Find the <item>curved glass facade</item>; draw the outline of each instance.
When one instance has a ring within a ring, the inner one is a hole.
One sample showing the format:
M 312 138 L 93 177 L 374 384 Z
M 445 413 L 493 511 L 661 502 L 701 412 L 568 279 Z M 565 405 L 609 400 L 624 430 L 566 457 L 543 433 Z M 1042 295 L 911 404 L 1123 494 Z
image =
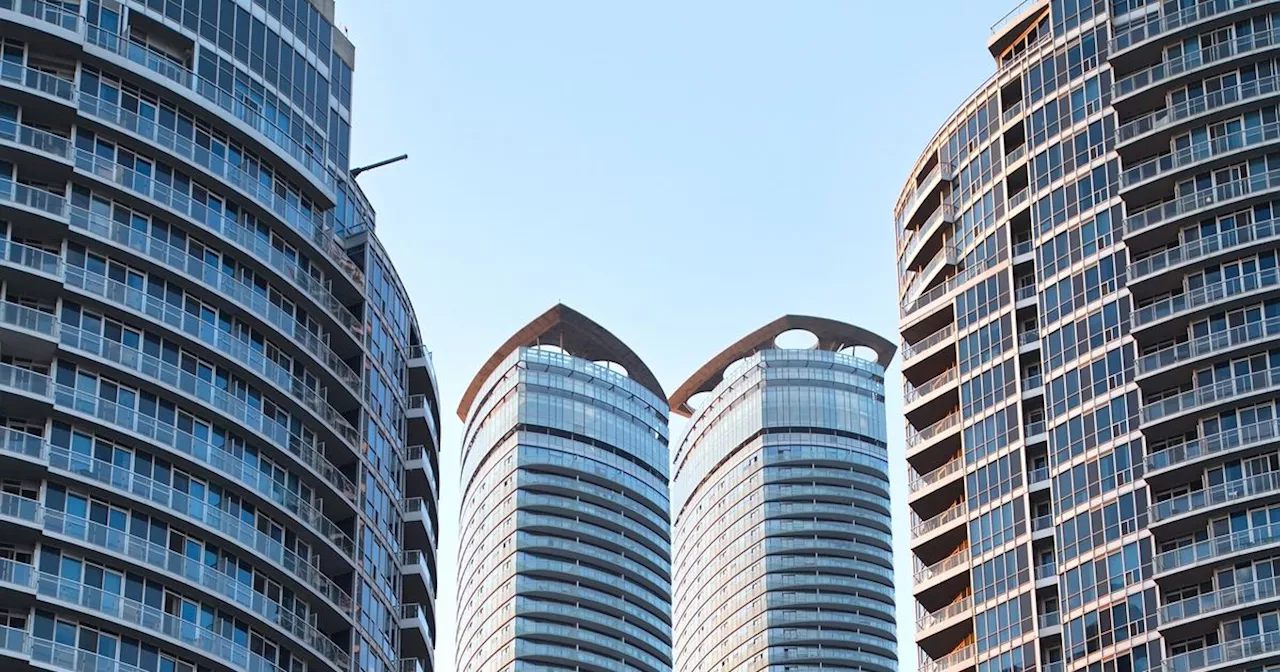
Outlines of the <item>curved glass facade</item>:
M 1280 34 L 1280 3 L 1250 0 L 1065 2 L 1026 2 L 989 42 L 999 70 L 953 117 L 925 151 L 897 209 L 913 534 L 922 670 L 1011 669 L 1143 670 L 1272 669 L 1280 664 L 1279 602 L 1272 578 L 1280 562 L 1280 529 L 1272 513 L 1280 481 L 1275 414 L 1277 338 L 1270 324 L 1280 312 L 1273 219 L 1280 194 L 1270 161 L 1280 159 L 1274 47 Z
M 346 175 L 354 49 L 332 26 L 332 3 L 306 0 L 0 0 L 0 593 L 0 668 L 198 672 L 431 671 L 433 642 L 439 412 L 434 373 L 407 296 L 373 230 L 373 211 Z
M 675 514 L 674 630 L 676 670 L 865 670 L 892 672 L 897 668 L 889 488 L 882 365 L 838 351 L 756 349 L 721 372 L 723 379 L 710 390 L 708 402 L 695 412 L 674 459 L 673 503 Z
M 592 354 L 573 347 L 575 324 L 604 331 L 567 308 L 557 306 L 530 326 L 569 330 L 567 338 L 525 330 L 500 350 L 476 379 L 474 406 L 465 400 L 459 415 L 468 418 L 463 442 L 457 670 L 463 672 L 560 669 L 670 671 L 671 665 L 667 402 L 659 387 L 638 383 L 634 361 L 629 376 L 595 361 L 635 357 L 621 345 Z M 538 342 L 564 344 L 562 351 L 537 347 Z

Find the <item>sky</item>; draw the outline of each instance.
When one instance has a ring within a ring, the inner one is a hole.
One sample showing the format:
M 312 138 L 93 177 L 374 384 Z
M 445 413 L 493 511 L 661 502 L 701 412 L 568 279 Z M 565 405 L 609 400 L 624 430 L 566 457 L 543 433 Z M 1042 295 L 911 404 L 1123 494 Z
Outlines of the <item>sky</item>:
M 613 0 L 337 0 L 337 21 L 356 45 L 352 165 L 362 165 L 407 152 L 410 161 L 363 174 L 360 181 L 378 212 L 378 231 L 406 285 L 437 371 L 443 404 L 440 578 L 436 658 L 438 670 L 453 670 L 461 424 L 455 414 L 460 395 L 484 360 L 512 333 L 558 301 L 568 304 L 609 329 L 642 357 L 670 393 L 713 354 L 783 313 L 809 314 L 848 321 L 898 341 L 892 206 L 920 153 L 948 115 L 995 70 L 985 46 L 992 25 L 1017 3 L 1012 0 L 770 0 L 631 1 Z M 900 670 L 916 669 L 900 377 L 895 363 L 886 381 L 897 569 Z

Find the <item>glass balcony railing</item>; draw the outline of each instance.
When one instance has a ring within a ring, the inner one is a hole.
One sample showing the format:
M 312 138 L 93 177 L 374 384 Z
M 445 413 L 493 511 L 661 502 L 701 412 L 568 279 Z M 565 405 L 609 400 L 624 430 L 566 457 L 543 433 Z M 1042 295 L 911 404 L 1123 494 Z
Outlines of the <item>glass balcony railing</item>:
M 1048 629 L 1061 626 L 1060 612 L 1054 611 L 1040 614 L 1038 618 L 1038 624 L 1040 629 Z
M 1163 605 L 1159 611 L 1159 620 L 1161 624 L 1168 624 L 1193 618 L 1221 610 L 1243 607 L 1254 604 L 1280 600 L 1280 578 L 1272 577 L 1251 582 L 1238 584 Z
M 1046 530 L 1050 530 L 1054 527 L 1052 514 L 1048 514 L 1035 517 L 1032 522 L 1032 530 L 1036 532 Z
M 1029 472 L 1028 481 L 1031 484 L 1047 483 L 1050 478 L 1049 470 L 1048 467 L 1041 467 L 1039 468 L 1033 469 Z
M 918 655 L 919 663 L 918 667 L 920 672 L 946 672 L 952 668 L 971 663 L 975 655 L 975 646 L 968 645 L 936 660 L 932 659 L 922 651 Z
M 42 0 L 0 0 L 0 9 L 12 11 L 62 28 L 74 32 L 78 32 L 81 24 L 81 17 L 75 10 L 62 5 L 58 5 Z
M 55 156 L 64 160 L 69 160 L 71 148 L 70 140 L 61 136 L 25 125 L 21 125 L 4 118 L 0 118 L 0 140 L 5 140 L 32 150 Z
M 930 533 L 949 523 L 960 519 L 967 515 L 967 506 L 964 502 L 960 502 L 944 512 L 923 521 L 912 511 L 912 539 L 917 538 Z
M 909 489 L 912 493 L 933 485 L 955 474 L 963 472 L 965 468 L 965 461 L 962 456 L 957 456 L 945 464 L 923 475 L 917 474 L 914 468 L 909 467 L 910 474 Z
M 915 447 L 922 443 L 935 437 L 959 425 L 961 420 L 961 413 L 957 410 L 946 417 L 925 428 L 917 430 L 914 427 L 910 428 L 907 438 L 907 443 L 908 447 Z
M 1169 447 L 1150 453 L 1146 460 L 1146 467 L 1149 472 L 1174 466 L 1215 454 L 1258 446 L 1280 440 L 1280 420 L 1269 420 L 1226 430 Z
M 15 63 L 6 60 L 0 62 L 0 82 L 29 89 L 48 96 L 68 101 L 73 100 L 75 93 L 75 85 L 72 81 Z
M 1273 74 L 1254 80 L 1240 83 L 1185 100 L 1134 119 L 1120 126 L 1117 132 L 1118 141 L 1123 142 L 1138 136 L 1219 108 L 1280 92 L 1280 75 Z
M 903 344 L 901 348 L 904 360 L 909 360 L 922 353 L 943 342 L 953 338 L 955 331 L 954 324 L 949 324 L 914 344 Z
M 1142 423 L 1152 422 L 1181 413 L 1240 397 L 1252 395 L 1280 388 L 1280 367 L 1245 375 L 1239 375 L 1207 385 L 1197 387 L 1189 391 L 1144 405 L 1141 410 Z
M 1131 262 L 1128 273 L 1130 282 L 1158 273 L 1179 265 L 1249 245 L 1280 239 L 1280 218 L 1268 218 L 1214 235 L 1190 241 L 1148 257 Z
M 1191 50 L 1178 57 L 1167 60 L 1117 80 L 1114 85 L 1113 98 L 1121 98 L 1184 73 L 1190 72 L 1207 65 L 1276 45 L 1280 40 L 1280 26 L 1272 29 L 1243 35 L 1209 47 Z
M 1123 26 L 1116 28 L 1114 36 L 1110 42 L 1110 52 L 1119 52 L 1147 41 L 1181 27 L 1190 25 L 1213 16 L 1255 3 L 1259 0 L 1202 0 L 1174 11 L 1162 11 L 1147 15 Z
M 955 366 L 916 387 L 911 385 L 909 381 L 904 379 L 904 403 L 911 403 L 940 389 L 957 380 L 958 370 Z
M 1037 288 L 1035 284 L 1030 284 L 1017 287 L 1014 291 L 1015 301 L 1034 300 L 1037 296 Z
M 1166 500 L 1155 502 L 1150 511 L 1151 522 L 1157 522 L 1168 518 L 1222 505 L 1230 501 L 1254 497 L 1265 494 L 1280 492 L 1280 472 L 1269 472 L 1214 485 Z
M 1009 108 L 1002 113 L 1002 123 L 1006 124 L 1011 122 L 1018 118 L 1022 115 L 1024 108 L 1024 102 L 1020 99 Z
M 942 247 L 924 268 L 919 271 L 909 283 L 905 295 L 911 299 L 915 299 L 924 288 L 924 283 L 931 279 L 938 270 L 947 265 L 956 265 L 958 261 L 957 251 L 955 247 L 944 243 Z
M 1280 543 L 1280 524 L 1269 524 L 1215 537 L 1155 555 L 1154 563 L 1155 572 L 1159 573 L 1183 569 L 1202 562 L 1218 559 L 1244 551 Z
M 1280 138 L 1280 122 L 1270 122 L 1197 142 L 1168 154 L 1157 156 L 1125 170 L 1121 176 L 1121 185 L 1126 188 L 1199 163 L 1212 158 L 1240 151 L 1250 147 L 1273 143 Z
M 9 364 L 0 363 L 0 389 L 6 389 L 45 399 L 49 398 L 51 387 L 51 379 L 46 375 Z
M 918 558 L 913 555 L 915 562 L 914 580 L 918 583 L 940 576 L 960 566 L 967 566 L 970 561 L 970 550 L 966 547 L 950 555 L 946 558 L 938 562 L 928 566 L 923 565 Z
M 1020 346 L 1024 346 L 1038 344 L 1040 339 L 1038 330 L 1033 329 L 1025 331 L 1019 333 L 1018 340 Z
M 916 626 L 918 631 L 934 627 L 960 615 L 968 613 L 973 610 L 972 596 L 965 597 L 934 612 L 925 611 L 918 602 L 916 606 L 917 613 Z
M 282 218 L 286 218 L 292 206 L 259 180 L 255 180 L 242 170 L 205 149 L 150 120 L 101 99 L 82 93 L 78 97 L 81 112 L 133 133 L 195 164 L 203 167 L 239 189 Z M 293 259 L 285 255 L 235 220 L 229 220 L 222 225 L 244 229 L 243 235 L 238 238 L 242 246 L 256 241 L 250 252 L 291 280 L 353 334 L 361 335 L 362 323 L 329 290 L 321 280 L 317 280 L 297 265 Z
M 1233 662 L 1280 653 L 1280 632 L 1272 631 L 1248 637 L 1227 641 L 1200 649 L 1173 656 L 1165 660 L 1159 672 L 1190 672 L 1207 668 L 1216 667 Z
M 1013 246 L 1013 255 L 1016 257 L 1034 253 L 1034 242 L 1031 240 L 1023 240 L 1021 241 L 1016 241 Z
M 0 201 L 27 208 L 60 219 L 65 217 L 65 201 L 61 195 L 53 193 L 27 185 L 13 182 L 4 177 L 0 177 Z
M 1165 347 L 1138 358 L 1137 371 L 1141 374 L 1147 374 L 1212 354 L 1229 351 L 1251 343 L 1258 343 L 1280 338 L 1280 317 L 1274 317 L 1258 322 L 1252 322 Z
M 933 237 L 932 233 L 940 221 L 953 219 L 955 210 L 953 199 L 944 199 L 925 222 L 905 241 L 902 256 L 903 261 L 913 259 L 925 242 Z
M 16 329 L 51 337 L 55 336 L 57 327 L 56 319 L 54 315 L 25 306 L 5 301 L 0 301 L 0 325 L 10 328 Z
M 1024 427 L 1024 437 L 1029 438 L 1045 434 L 1047 430 L 1046 423 L 1042 420 L 1027 423 Z
M 1148 228 L 1157 224 L 1173 221 L 1232 200 L 1280 188 L 1280 169 L 1224 182 L 1212 187 L 1189 193 L 1132 214 L 1125 219 L 1125 233 L 1131 234 Z
M 1035 576 L 1037 580 L 1041 580 L 1056 579 L 1057 575 L 1057 568 L 1055 563 L 1048 563 L 1037 566 L 1035 570 Z
M 10 241 L 0 238 L 0 263 L 19 267 L 59 279 L 63 276 L 61 257 L 57 254 L 52 253 L 23 244 Z
M 1021 189 L 1008 197 L 1008 212 L 1013 212 L 1028 201 L 1030 193 L 1030 186 Z
M 1217 303 L 1229 298 L 1266 288 L 1280 286 L 1280 268 L 1266 268 L 1257 271 L 1217 281 L 1197 288 L 1138 308 L 1134 311 L 1132 320 L 1134 327 L 1138 327 Z
M 1027 155 L 1027 146 L 1025 143 L 1015 148 L 1005 156 L 1005 164 L 1006 168 L 1011 167 Z

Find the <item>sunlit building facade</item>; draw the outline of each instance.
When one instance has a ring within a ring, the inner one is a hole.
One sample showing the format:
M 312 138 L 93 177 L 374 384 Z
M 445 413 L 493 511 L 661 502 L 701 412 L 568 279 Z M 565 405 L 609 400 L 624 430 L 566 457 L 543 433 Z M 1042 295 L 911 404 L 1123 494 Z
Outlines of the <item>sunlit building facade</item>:
M 558 304 L 514 334 L 485 362 L 465 392 L 457 413 L 466 423 L 462 449 L 462 502 L 459 546 L 457 672 L 589 670 L 671 671 L 670 524 L 668 494 L 668 409 L 665 393 L 643 361 L 614 335 L 576 311 Z
M 405 290 L 373 230 L 374 212 L 347 175 L 354 50 L 333 24 L 333 3 L 320 0 L 0 0 L 0 669 L 202 672 L 432 671 L 439 414 L 434 371 Z
M 988 43 L 998 70 L 945 124 L 918 162 L 897 206 L 909 485 L 921 670 L 947 670 L 1280 670 L 1280 608 L 1274 566 L 1280 565 L 1280 460 L 1276 413 L 1280 307 L 1275 214 L 1280 206 L 1280 134 L 1276 106 L 1280 3 L 1242 0 L 1160 1 L 1026 2 L 1002 21 Z
M 894 672 L 898 666 L 883 375 L 896 347 L 879 336 L 843 322 L 803 316 L 785 316 L 745 336 L 701 367 L 672 397 L 672 410 L 691 419 L 674 457 L 672 495 L 674 526 L 674 653 L 677 670 Z M 812 338 L 800 348 L 789 347 L 792 338 Z

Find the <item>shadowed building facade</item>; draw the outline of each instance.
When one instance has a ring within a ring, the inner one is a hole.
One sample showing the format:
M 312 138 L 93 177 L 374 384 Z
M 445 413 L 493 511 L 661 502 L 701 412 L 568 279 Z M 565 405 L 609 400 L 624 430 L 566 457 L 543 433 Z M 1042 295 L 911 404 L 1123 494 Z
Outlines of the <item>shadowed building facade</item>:
M 645 364 L 615 336 L 576 311 L 558 304 L 515 334 L 488 359 L 465 392 L 457 414 L 466 424 L 462 450 L 462 503 L 459 547 L 457 672 L 582 670 L 664 672 L 671 670 L 670 569 L 667 402 L 663 390 Z
M 1280 208 L 1279 3 L 1268 0 L 1023 2 L 987 41 L 998 71 L 959 107 L 923 152 L 897 203 L 902 339 L 918 642 L 923 672 L 1014 669 L 1128 671 L 1272 670 L 1280 666 L 1280 590 L 1280 464 L 1276 401 L 1280 387 L 1280 230 L 1275 223 Z
M 883 374 L 896 349 L 889 341 L 857 327 L 821 318 L 787 315 L 749 334 L 701 367 L 672 397 L 673 411 L 692 419 L 675 455 L 672 494 L 674 518 L 674 652 L 677 670 L 894 672 L 897 668 L 895 609 Z M 779 347 L 775 339 L 794 330 L 808 331 L 817 342 L 804 350 Z
M 439 414 L 434 370 L 404 288 L 374 231 L 374 212 L 347 175 L 354 49 L 333 23 L 333 3 L 320 0 L 0 0 L 0 669 L 135 672 L 411 672 L 432 670 Z

